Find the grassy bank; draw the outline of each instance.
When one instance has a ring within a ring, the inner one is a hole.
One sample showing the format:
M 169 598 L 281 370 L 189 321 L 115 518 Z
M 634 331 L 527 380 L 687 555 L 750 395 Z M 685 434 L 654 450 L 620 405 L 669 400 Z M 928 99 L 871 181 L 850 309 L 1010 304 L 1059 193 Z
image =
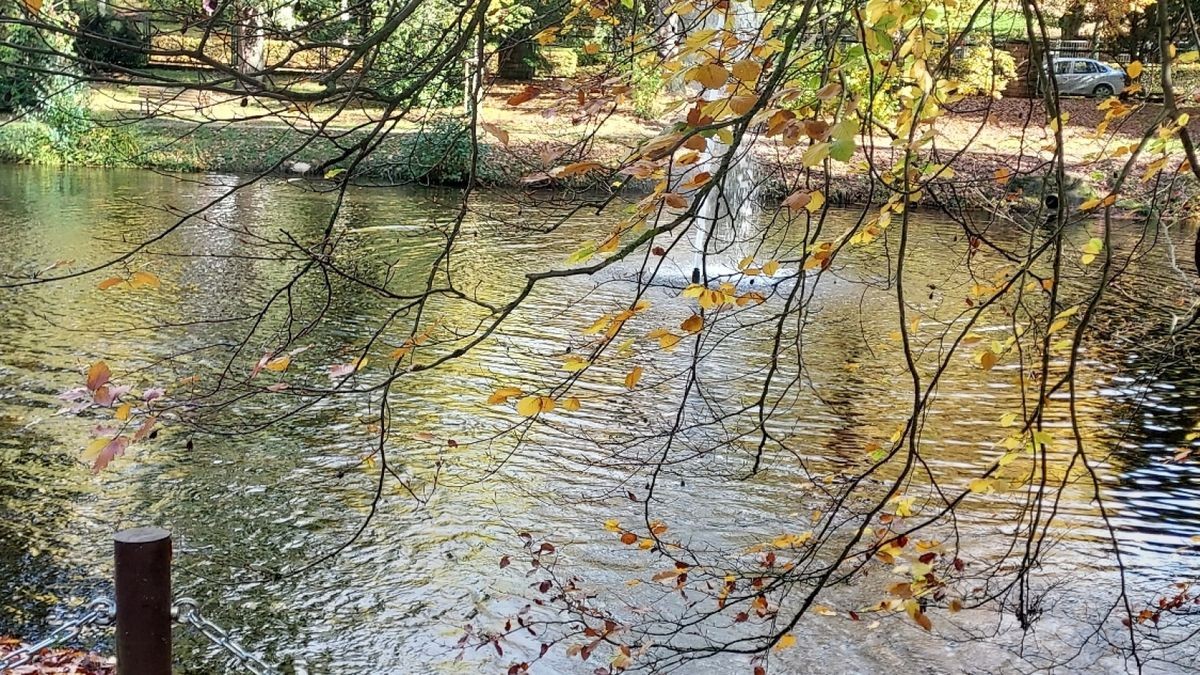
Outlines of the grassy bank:
M 307 166 L 309 176 L 353 167 L 354 181 L 456 185 L 464 182 L 471 146 L 460 122 L 396 123 L 359 165 L 352 166 L 345 150 L 369 139 L 379 112 L 366 109 L 300 112 L 258 101 L 234 98 L 212 101 L 181 99 L 164 102 L 147 118 L 134 88 L 110 87 L 93 93 L 89 106 L 95 122 L 68 137 L 37 121 L 23 120 L 0 124 L 0 162 L 143 168 L 170 172 L 269 173 L 294 175 Z M 480 177 L 485 184 L 507 187 L 529 187 L 525 178 L 564 164 L 586 160 L 616 168 L 639 142 L 662 133 L 670 119 L 641 121 L 624 109 L 597 126 L 562 116 L 548 96 L 514 107 L 504 101 L 519 89 L 499 86 L 484 102 Z M 939 121 L 937 142 L 927 151 L 931 162 L 953 161 L 954 175 L 938 182 L 946 198 L 990 207 L 1012 190 L 995 180 L 997 175 L 1043 174 L 1052 153 L 1046 147 L 1053 139 L 1039 101 L 1008 99 L 983 105 L 973 101 Z M 834 205 L 858 205 L 887 199 L 889 189 L 869 177 L 867 160 L 884 169 L 904 156 L 889 137 L 875 135 L 870 158 L 860 149 L 849 162 L 833 162 L 828 178 L 819 172 L 804 173 L 797 152 L 770 140 L 755 148 L 760 167 L 761 194 L 782 198 L 805 183 L 807 189 L 821 189 Z M 1104 117 L 1091 99 L 1063 99 L 1063 107 L 1069 112 L 1064 157 L 1073 184 L 1083 199 L 1104 191 L 1123 161 L 1111 155 L 1113 146 L 1134 141 L 1158 112 L 1147 105 L 1102 136 L 1091 133 Z M 565 181 L 536 181 L 538 186 L 609 189 L 610 171 L 597 171 Z M 312 120 L 325 120 L 326 126 L 318 132 Z M 1135 192 L 1152 187 L 1126 184 Z

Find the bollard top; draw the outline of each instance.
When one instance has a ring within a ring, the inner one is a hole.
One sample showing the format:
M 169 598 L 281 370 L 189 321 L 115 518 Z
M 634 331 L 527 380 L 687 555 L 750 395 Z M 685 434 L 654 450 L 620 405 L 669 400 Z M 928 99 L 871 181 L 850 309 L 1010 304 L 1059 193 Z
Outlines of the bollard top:
M 139 544 L 150 543 L 170 539 L 170 532 L 164 528 L 149 526 L 126 529 L 115 533 L 114 537 L 114 541 L 118 543 L 133 544 Z

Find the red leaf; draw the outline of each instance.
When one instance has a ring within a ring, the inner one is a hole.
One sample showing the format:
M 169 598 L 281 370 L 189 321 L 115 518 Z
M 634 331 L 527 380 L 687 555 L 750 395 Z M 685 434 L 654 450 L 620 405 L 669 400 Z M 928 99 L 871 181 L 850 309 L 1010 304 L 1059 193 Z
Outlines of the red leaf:
M 501 569 L 505 568 L 511 564 L 511 561 L 509 556 L 506 555 L 501 558 L 499 562 L 499 566 Z
M 111 441 L 100 451 L 93 464 L 92 468 L 93 472 L 98 472 L 106 468 L 111 461 L 116 457 L 124 454 L 125 449 L 129 442 L 128 438 L 124 436 L 119 436 Z

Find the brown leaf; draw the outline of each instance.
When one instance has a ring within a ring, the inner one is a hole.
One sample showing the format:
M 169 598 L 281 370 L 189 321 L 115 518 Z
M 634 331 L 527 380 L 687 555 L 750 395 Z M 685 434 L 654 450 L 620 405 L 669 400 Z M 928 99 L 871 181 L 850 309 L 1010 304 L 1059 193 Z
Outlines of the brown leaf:
M 500 128 L 496 125 L 488 122 L 481 122 L 481 127 L 490 134 L 496 138 L 506 147 L 509 145 L 509 136 L 508 132 Z

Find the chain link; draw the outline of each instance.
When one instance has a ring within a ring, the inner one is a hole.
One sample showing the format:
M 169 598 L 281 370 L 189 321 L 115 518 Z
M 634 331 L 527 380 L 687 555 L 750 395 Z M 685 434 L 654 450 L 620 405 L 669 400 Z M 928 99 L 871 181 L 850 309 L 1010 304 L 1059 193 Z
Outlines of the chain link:
M 235 657 L 246 670 L 255 675 L 276 675 L 277 671 L 232 639 L 229 633 L 202 615 L 195 600 L 181 597 L 171 611 L 179 623 L 192 626 L 211 642 Z
M 88 604 L 85 612 L 74 619 L 65 622 L 39 641 L 20 648 L 0 658 L 0 673 L 29 663 L 42 650 L 62 644 L 78 636 L 84 627 L 94 624 L 101 625 L 110 625 L 114 615 L 114 606 L 111 600 L 102 597 L 95 599 Z

